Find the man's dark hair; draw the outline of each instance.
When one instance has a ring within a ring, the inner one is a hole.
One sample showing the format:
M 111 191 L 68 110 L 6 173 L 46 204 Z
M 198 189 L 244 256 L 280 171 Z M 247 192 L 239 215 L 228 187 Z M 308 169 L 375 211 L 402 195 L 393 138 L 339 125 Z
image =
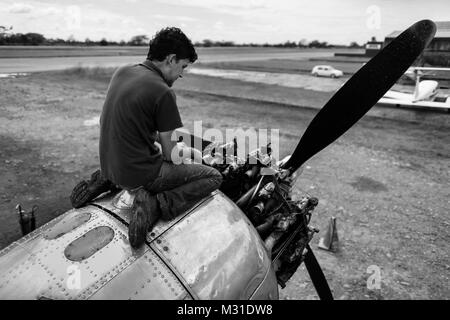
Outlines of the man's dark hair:
M 178 28 L 173 27 L 169 27 L 163 29 L 156 33 L 149 43 L 149 49 L 147 59 L 152 60 L 156 60 L 161 61 L 165 59 L 167 55 L 176 54 L 177 60 L 182 59 L 188 59 L 192 63 L 197 60 L 197 55 L 195 51 L 194 47 L 190 39 Z

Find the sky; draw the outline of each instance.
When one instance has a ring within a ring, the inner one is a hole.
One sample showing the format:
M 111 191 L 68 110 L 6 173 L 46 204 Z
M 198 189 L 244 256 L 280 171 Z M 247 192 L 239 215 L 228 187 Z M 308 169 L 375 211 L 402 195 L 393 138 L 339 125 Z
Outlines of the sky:
M 280 43 L 288 41 L 319 40 L 334 44 L 348 44 L 353 41 L 363 44 L 373 36 L 380 40 L 393 31 L 405 29 L 418 20 L 429 19 L 436 21 L 450 21 L 450 0 L 262 0 L 119 0 L 71 1 L 67 0 L 27 1 L 0 0 L 0 26 L 13 26 L 12 32 L 18 33 L 37 32 L 49 38 L 58 38 L 67 39 L 71 36 L 78 40 L 99 40 L 103 38 L 113 41 L 128 40 L 135 35 L 145 34 L 150 38 L 163 27 L 174 26 L 181 28 L 194 42 L 209 39 L 216 41 L 233 41 L 237 43 Z

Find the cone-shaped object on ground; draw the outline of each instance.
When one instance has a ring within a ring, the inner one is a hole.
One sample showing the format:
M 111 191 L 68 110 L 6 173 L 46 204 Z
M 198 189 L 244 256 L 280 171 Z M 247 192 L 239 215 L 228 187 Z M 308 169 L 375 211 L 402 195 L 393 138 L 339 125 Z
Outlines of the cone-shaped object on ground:
M 336 226 L 336 217 L 332 216 L 329 221 L 329 223 L 325 234 L 319 241 L 318 248 L 322 249 L 335 252 L 338 248 L 338 234 Z

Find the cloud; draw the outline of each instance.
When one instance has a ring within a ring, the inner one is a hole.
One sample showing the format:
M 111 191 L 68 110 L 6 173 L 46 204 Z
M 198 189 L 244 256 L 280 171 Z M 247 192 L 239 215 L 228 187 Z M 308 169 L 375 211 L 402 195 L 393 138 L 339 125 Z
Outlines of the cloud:
M 21 3 L 15 3 L 9 7 L 8 10 L 9 13 L 20 14 L 30 13 L 33 9 L 33 6 L 27 4 Z
M 213 28 L 219 30 L 223 30 L 225 25 L 222 21 L 218 21 L 214 24 Z
M 348 0 L 344 1 L 326 0 L 156 0 L 147 1 L 133 0 L 58 1 L 53 0 L 0 0 L 0 24 L 5 25 L 12 25 L 14 32 L 39 32 L 50 38 L 66 38 L 71 35 L 80 40 L 87 38 L 98 40 L 105 38 L 109 40 L 127 40 L 138 34 L 151 35 L 162 28 L 170 25 L 180 27 L 194 41 L 200 41 L 204 39 L 227 40 L 238 42 L 271 43 L 317 39 L 334 43 L 364 42 L 374 36 L 380 39 L 393 30 L 400 30 L 420 18 L 425 10 L 432 20 L 445 20 L 445 9 L 449 0 L 434 0 L 426 5 L 418 0 L 401 0 L 397 1 L 379 0 Z M 382 19 L 380 30 L 369 30 L 366 26 L 367 15 L 366 10 L 369 5 L 378 5 L 381 9 Z M 409 3 L 414 3 L 415 10 L 404 10 Z
M 159 2 L 164 3 L 169 3 L 173 5 L 179 5 L 196 7 L 205 8 L 221 11 L 225 10 L 226 11 L 233 10 L 231 11 L 248 10 L 252 10 L 256 9 L 265 8 L 271 3 L 266 0 L 217 0 L 213 1 L 197 0 L 159 0 Z
M 93 40 L 99 40 L 103 38 L 110 40 L 128 40 L 133 36 L 137 34 L 145 34 L 151 31 L 140 20 L 128 15 L 114 7 L 107 7 L 94 4 L 78 3 L 75 5 L 65 2 L 47 0 L 41 1 L 37 1 L 29 0 L 26 4 L 22 3 L 7 2 L 4 6 L 0 1 L 0 20 L 2 24 L 8 25 L 12 25 L 14 32 L 19 33 L 35 32 L 40 33 L 49 38 L 61 38 L 66 39 L 71 36 L 78 40 L 83 40 L 86 38 Z
M 61 13 L 61 10 L 55 7 L 46 7 L 48 8 L 43 8 L 41 12 L 42 12 L 43 15 L 56 15 Z
M 154 17 L 154 18 L 166 20 L 173 20 L 177 21 L 192 22 L 197 21 L 199 20 L 191 17 L 183 16 L 176 16 L 168 15 L 156 14 L 152 16 Z

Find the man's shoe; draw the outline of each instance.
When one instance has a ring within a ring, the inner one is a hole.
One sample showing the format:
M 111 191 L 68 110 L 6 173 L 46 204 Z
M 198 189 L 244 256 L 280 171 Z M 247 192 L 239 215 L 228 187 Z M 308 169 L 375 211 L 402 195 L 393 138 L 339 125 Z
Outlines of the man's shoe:
M 88 181 L 83 180 L 76 185 L 73 190 L 71 194 L 70 199 L 71 203 L 74 208 L 79 208 L 83 206 L 90 201 L 94 199 L 101 194 L 108 191 L 113 189 L 114 185 L 110 181 L 103 178 L 99 169 L 91 175 L 91 179 Z
M 159 219 L 161 215 L 160 209 L 158 207 L 156 196 L 152 196 L 149 192 L 143 189 L 139 189 L 136 194 L 132 208 L 132 214 L 129 225 L 129 232 L 128 230 L 129 241 L 132 247 L 139 248 L 145 242 L 147 234 L 153 227 Z

